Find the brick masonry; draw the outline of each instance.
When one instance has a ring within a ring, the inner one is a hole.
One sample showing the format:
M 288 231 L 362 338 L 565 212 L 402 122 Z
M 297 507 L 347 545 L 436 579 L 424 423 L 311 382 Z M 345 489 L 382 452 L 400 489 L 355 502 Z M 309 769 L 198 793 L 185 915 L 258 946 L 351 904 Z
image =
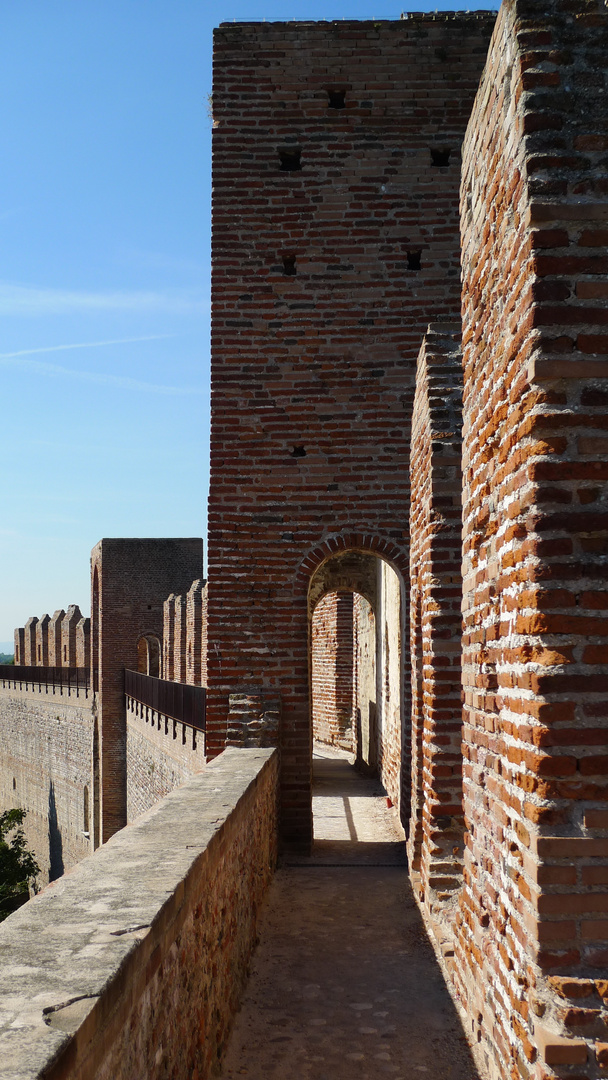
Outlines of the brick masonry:
M 408 851 L 411 872 L 420 872 L 420 891 L 433 911 L 433 900 L 444 900 L 462 885 L 463 812 L 462 807 L 461 614 L 462 591 L 461 572 L 461 489 L 462 365 L 459 324 L 429 326 L 419 355 L 413 416 L 410 467 L 411 494 L 410 517 L 410 613 L 412 765 L 411 779 L 412 799 Z
M 209 504 L 208 709 L 209 751 L 218 753 L 226 737 L 230 696 L 256 685 L 282 697 L 282 817 L 286 842 L 305 847 L 310 844 L 310 705 L 307 595 L 311 574 L 329 556 L 347 548 L 384 554 L 407 581 L 409 424 L 417 352 L 429 318 L 456 317 L 459 309 L 458 195 L 460 147 L 484 60 L 493 16 L 421 16 L 396 22 L 223 24 L 215 33 L 211 483 Z
M 605 155 L 608 148 L 608 10 L 604 4 L 581 0 L 504 0 L 465 142 L 462 195 L 464 402 L 463 425 L 463 638 L 465 869 L 456 944 L 457 987 L 494 1076 L 550 1076 L 569 1065 L 586 1078 L 602 1075 L 608 1015 L 601 997 L 608 955 L 608 825 L 607 662 L 608 654 L 605 482 L 608 472 L 607 410 L 608 184 Z
M 138 702 L 129 701 L 126 714 L 127 819 L 129 824 L 150 808 L 170 791 L 204 768 L 206 762 L 204 734 L 188 725 L 160 714 Z
M 170 595 L 164 602 L 163 613 L 162 655 L 163 659 L 162 674 L 163 679 L 197 685 L 207 685 L 207 597 L 206 580 L 198 578 L 192 583 L 185 596 Z
M 2 720 L 2 751 L 0 773 L 0 808 L 25 807 L 27 811 L 24 827 L 26 838 L 41 868 L 40 883 L 57 878 L 92 850 L 91 827 L 94 786 L 92 766 L 93 718 L 90 699 L 80 689 L 79 694 L 45 692 L 44 686 L 35 689 L 3 688 L 0 684 L 0 713 Z
M 319 741 L 353 751 L 355 744 L 355 732 L 353 726 L 353 708 L 356 697 L 356 689 L 353 684 L 354 665 L 353 608 L 353 593 L 334 593 L 325 595 L 314 609 L 311 626 L 311 669 L 313 737 Z
M 163 636 L 163 605 L 168 594 L 185 595 L 194 579 L 200 576 L 203 563 L 203 541 L 196 538 L 181 539 L 103 539 L 93 549 L 91 557 L 92 585 L 91 621 L 91 648 L 94 703 L 100 726 L 100 786 L 102 843 L 127 821 L 126 727 L 124 697 L 124 668 L 138 670 L 138 644 L 142 638 L 153 637 L 160 646 Z
M 24 628 L 16 628 L 14 632 L 15 652 L 15 664 L 24 666 L 63 667 L 88 667 L 90 663 L 90 619 L 83 617 L 78 605 L 70 605 L 66 611 L 59 609 L 55 611 L 52 618 L 46 613 L 41 618 L 31 617 Z
M 259 749 L 228 750 L 200 775 L 192 778 L 76 867 L 71 874 L 54 884 L 0 925 L 0 995 L 3 1005 L 0 1021 L 0 1078 L 43 1076 L 51 1080 L 131 1080 L 135 1077 L 180 1077 L 205 1080 L 218 1073 L 218 1064 L 247 976 L 250 956 L 256 941 L 257 917 L 277 860 L 277 753 Z
M 378 775 L 405 822 L 409 815 L 409 690 L 405 676 L 408 669 L 409 654 L 402 646 L 405 630 L 406 601 L 403 568 L 400 574 L 385 560 L 370 552 L 347 550 L 324 559 L 311 576 L 308 587 L 308 600 L 311 628 L 311 664 L 314 684 L 317 657 L 322 658 L 323 678 L 326 686 L 333 681 L 335 688 L 347 677 L 349 689 L 340 687 L 346 708 L 351 708 L 353 715 L 352 748 L 362 766 L 367 766 Z M 323 612 L 326 599 L 333 595 L 344 596 L 350 612 L 352 602 L 352 627 L 344 619 L 332 634 L 335 643 L 324 644 L 324 632 L 331 628 L 332 618 L 325 622 L 315 617 L 320 607 Z M 329 720 L 331 700 L 335 700 L 335 689 L 332 695 L 326 694 L 323 703 L 324 716 Z M 347 696 L 351 695 L 352 687 L 352 704 L 346 705 Z M 313 733 L 315 703 L 313 686 Z
M 419 16 L 392 23 L 223 25 L 216 34 L 213 355 L 209 586 L 202 587 L 199 565 L 161 576 L 162 553 L 141 556 L 136 541 L 104 541 L 94 553 L 93 677 L 103 689 L 105 769 L 116 785 L 106 802 L 116 828 L 126 801 L 116 674 L 143 634 L 161 636 L 170 670 L 197 679 L 188 646 L 208 634 L 209 750 L 260 745 L 281 747 L 281 818 L 286 842 L 306 848 L 310 841 L 310 642 L 329 630 L 319 681 L 341 678 L 340 639 L 351 642 L 354 733 L 360 763 L 374 768 L 411 825 L 409 846 L 415 889 L 482 1064 L 490 1080 L 597 1080 L 608 1069 L 608 816 L 606 512 L 608 377 L 608 226 L 608 7 L 597 0 L 503 0 L 475 102 L 473 98 L 492 23 L 490 16 Z M 135 711 L 131 768 L 153 771 L 170 733 Z M 473 108 L 462 151 L 462 369 L 450 320 L 459 313 L 457 191 L 460 144 L 471 103 Z M 19 656 L 54 647 L 52 626 L 32 618 L 18 634 Z M 354 613 L 338 634 L 338 608 L 345 593 Z M 147 609 L 148 570 L 157 575 Z M 148 774 L 144 797 L 155 797 Z

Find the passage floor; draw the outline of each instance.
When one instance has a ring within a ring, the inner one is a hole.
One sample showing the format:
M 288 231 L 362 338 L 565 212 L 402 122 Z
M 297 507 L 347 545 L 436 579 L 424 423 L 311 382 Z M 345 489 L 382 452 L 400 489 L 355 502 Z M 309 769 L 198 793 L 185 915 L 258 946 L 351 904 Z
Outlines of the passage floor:
M 377 1080 L 381 1077 L 405 1080 L 479 1080 L 469 1048 L 428 939 L 408 882 L 402 831 L 377 781 L 361 778 L 344 755 L 318 748 L 315 757 L 315 848 L 310 859 L 287 860 L 277 871 L 261 920 L 260 941 L 253 960 L 251 977 L 227 1047 L 222 1074 L 225 1080 Z

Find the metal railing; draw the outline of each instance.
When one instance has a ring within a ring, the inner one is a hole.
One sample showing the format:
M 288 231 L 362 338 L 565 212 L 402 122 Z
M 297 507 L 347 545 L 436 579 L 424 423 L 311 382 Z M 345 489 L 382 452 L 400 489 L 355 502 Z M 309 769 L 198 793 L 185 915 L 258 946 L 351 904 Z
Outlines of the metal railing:
M 90 668 L 0 665 L 0 682 L 3 688 L 14 689 L 37 689 L 41 692 L 62 694 L 80 696 L 81 692 L 87 698 L 90 688 Z
M 206 687 L 174 682 L 160 679 L 127 669 L 125 669 L 125 695 L 160 714 L 188 725 L 200 731 L 206 731 Z

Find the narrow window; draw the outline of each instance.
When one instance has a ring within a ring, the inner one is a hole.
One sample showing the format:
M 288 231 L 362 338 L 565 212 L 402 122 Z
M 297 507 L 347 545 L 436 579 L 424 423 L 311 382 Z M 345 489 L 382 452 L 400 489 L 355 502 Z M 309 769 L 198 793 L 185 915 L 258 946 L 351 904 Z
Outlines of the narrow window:
M 88 837 L 90 829 L 89 821 L 90 817 L 89 810 L 89 791 L 88 786 L 85 786 L 83 796 L 83 831 Z

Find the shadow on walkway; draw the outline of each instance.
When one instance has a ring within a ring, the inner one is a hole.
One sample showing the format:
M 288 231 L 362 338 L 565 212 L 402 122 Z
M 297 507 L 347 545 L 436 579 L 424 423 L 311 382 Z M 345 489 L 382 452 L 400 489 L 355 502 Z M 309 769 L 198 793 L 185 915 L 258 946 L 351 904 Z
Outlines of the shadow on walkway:
M 315 835 L 322 833 L 309 860 L 292 860 L 277 871 L 260 924 L 260 938 L 242 1008 L 236 1019 L 221 1074 L 228 1080 L 375 1080 L 382 1076 L 398 1080 L 479 1080 L 466 1039 L 428 939 L 408 881 L 401 829 L 377 781 L 359 778 L 352 766 L 332 755 L 334 764 L 327 765 L 324 753 L 321 765 L 315 759 Z M 347 839 L 353 830 L 357 839 Z

